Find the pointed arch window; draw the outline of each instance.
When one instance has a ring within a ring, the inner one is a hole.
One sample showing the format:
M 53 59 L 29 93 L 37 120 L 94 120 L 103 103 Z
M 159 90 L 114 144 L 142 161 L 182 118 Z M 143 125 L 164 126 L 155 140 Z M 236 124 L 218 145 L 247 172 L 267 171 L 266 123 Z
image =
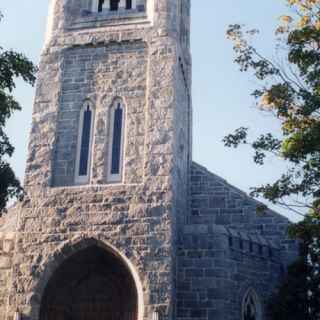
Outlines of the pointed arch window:
M 253 289 L 249 289 L 245 295 L 243 299 L 242 306 L 242 320 L 262 320 L 262 309 L 260 301 L 256 293 Z
M 80 118 L 78 140 L 76 166 L 75 182 L 77 183 L 84 184 L 89 182 L 90 175 L 91 161 L 91 154 L 93 135 L 94 111 L 91 102 L 86 102 L 83 106 L 80 112 Z
M 123 104 L 121 100 L 116 100 L 110 110 L 110 120 L 109 127 L 110 125 L 109 146 L 109 152 L 108 175 L 108 182 L 120 182 L 122 178 L 123 164 L 122 166 L 123 158 L 124 132 L 125 124 L 125 109 Z

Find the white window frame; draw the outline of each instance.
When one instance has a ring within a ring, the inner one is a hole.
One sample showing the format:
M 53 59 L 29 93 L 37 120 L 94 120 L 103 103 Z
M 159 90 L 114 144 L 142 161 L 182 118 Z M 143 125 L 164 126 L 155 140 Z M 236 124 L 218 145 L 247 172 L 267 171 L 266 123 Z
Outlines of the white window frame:
M 244 320 L 246 304 L 246 301 L 248 297 L 252 297 L 254 301 L 255 305 L 257 309 L 257 319 L 255 320 L 261 320 L 263 319 L 262 314 L 262 305 L 260 300 L 256 292 L 253 288 L 249 288 L 243 297 L 241 308 L 241 319 Z
M 114 183 L 121 182 L 123 178 L 124 164 L 123 166 L 124 154 L 124 143 L 126 132 L 126 109 L 125 105 L 121 99 L 116 99 L 111 106 L 109 112 L 109 131 L 108 152 L 107 175 L 107 183 Z M 114 123 L 115 111 L 120 103 L 122 110 L 123 110 L 122 117 L 121 143 L 120 148 L 120 164 L 119 166 L 120 170 L 119 174 L 111 174 L 112 164 L 113 149 L 114 127 Z
M 79 125 L 77 144 L 77 150 L 75 170 L 75 184 L 88 184 L 90 181 L 91 172 L 92 156 L 93 138 L 95 119 L 95 110 L 91 101 L 85 101 L 80 110 Z M 88 166 L 87 171 L 87 175 L 83 176 L 79 175 L 80 164 L 81 152 L 82 137 L 84 121 L 84 113 L 86 110 L 88 106 L 89 106 L 92 113 L 91 121 L 90 136 L 89 143 Z

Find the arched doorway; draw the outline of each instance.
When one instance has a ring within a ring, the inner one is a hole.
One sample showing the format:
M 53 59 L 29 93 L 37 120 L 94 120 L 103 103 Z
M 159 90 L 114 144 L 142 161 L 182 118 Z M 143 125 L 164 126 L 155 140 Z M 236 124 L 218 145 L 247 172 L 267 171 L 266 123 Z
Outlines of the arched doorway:
M 55 272 L 49 282 L 45 290 L 41 305 L 40 314 L 40 320 L 137 320 L 138 310 L 138 295 L 134 279 L 126 264 L 122 260 L 119 256 L 95 245 L 79 251 L 66 260 Z

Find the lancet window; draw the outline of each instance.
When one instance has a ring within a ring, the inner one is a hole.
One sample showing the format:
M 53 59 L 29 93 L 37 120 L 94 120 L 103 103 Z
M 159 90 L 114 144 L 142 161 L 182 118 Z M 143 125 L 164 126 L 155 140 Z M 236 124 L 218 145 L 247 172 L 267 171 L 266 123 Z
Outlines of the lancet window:
M 122 166 L 123 158 L 124 135 L 125 121 L 125 109 L 122 100 L 116 100 L 110 110 L 110 121 L 109 125 L 110 129 L 109 142 L 109 152 L 108 175 L 108 182 L 117 182 L 121 181 L 122 177 L 123 165 Z
M 91 102 L 86 102 L 83 106 L 80 112 L 80 118 L 78 138 L 77 156 L 76 163 L 76 167 L 75 182 L 83 184 L 89 182 L 91 162 L 91 155 L 93 132 L 94 111 Z

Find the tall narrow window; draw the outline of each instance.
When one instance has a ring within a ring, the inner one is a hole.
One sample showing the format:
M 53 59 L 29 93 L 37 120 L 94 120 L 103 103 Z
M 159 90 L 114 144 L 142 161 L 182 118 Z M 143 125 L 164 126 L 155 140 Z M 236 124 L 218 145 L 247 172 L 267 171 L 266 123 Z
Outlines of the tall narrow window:
M 85 183 L 89 182 L 91 158 L 92 135 L 93 123 L 94 112 L 90 103 L 88 102 L 84 104 L 84 105 L 81 111 L 80 118 L 79 130 L 78 139 L 78 147 L 76 167 L 76 183 Z
M 242 320 L 261 320 L 262 318 L 262 310 L 260 302 L 258 297 L 256 293 L 253 289 L 249 289 L 251 290 L 248 290 L 244 297 L 242 304 Z
M 103 7 L 105 0 L 99 0 L 98 7 L 98 12 L 102 12 L 103 11 Z
M 117 100 L 113 106 L 110 111 L 110 135 L 109 137 L 110 141 L 109 154 L 108 177 L 108 182 L 117 182 L 121 181 L 122 173 L 123 148 L 124 132 L 124 125 L 125 113 L 123 105 L 121 101 Z
M 126 0 L 126 8 L 127 10 L 131 10 L 132 8 L 132 0 Z
M 119 8 L 119 1 L 121 0 L 110 0 L 110 11 L 117 11 Z

